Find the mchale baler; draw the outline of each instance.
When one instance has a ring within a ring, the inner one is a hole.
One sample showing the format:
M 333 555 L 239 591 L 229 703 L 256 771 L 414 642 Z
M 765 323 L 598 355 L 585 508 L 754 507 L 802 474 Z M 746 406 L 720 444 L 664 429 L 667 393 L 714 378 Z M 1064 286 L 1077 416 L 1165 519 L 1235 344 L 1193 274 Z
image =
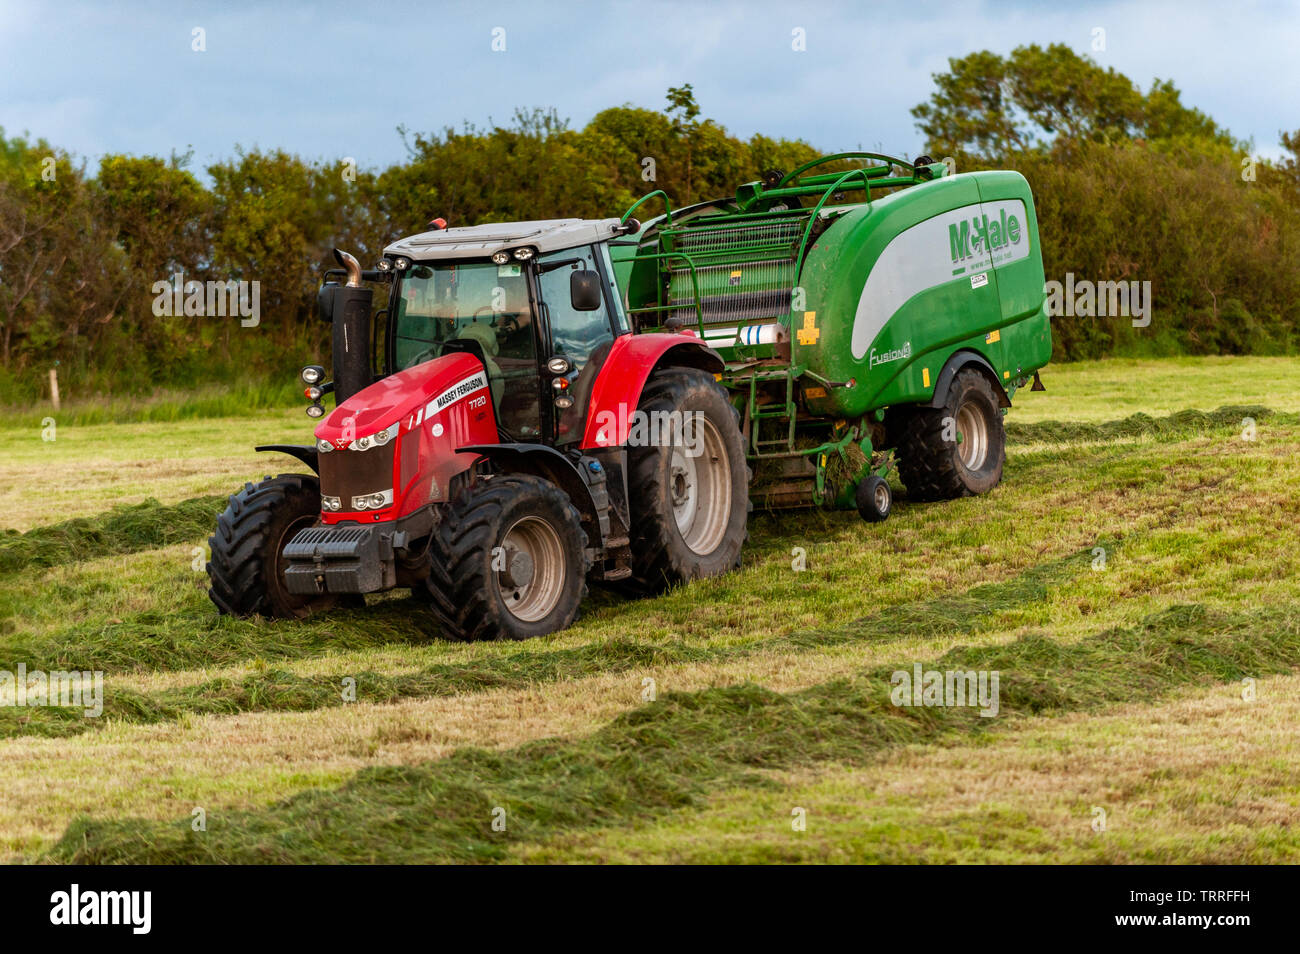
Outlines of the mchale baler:
M 911 497 L 934 499 L 986 492 L 1002 477 L 1004 407 L 1051 355 L 1033 199 L 1023 177 L 1006 171 L 947 177 L 944 165 L 857 153 L 833 156 L 741 186 L 735 197 L 702 203 L 642 224 L 627 213 L 622 219 L 546 221 L 435 229 L 393 243 L 372 271 L 341 251 L 320 292 L 320 313 L 333 324 L 333 383 L 314 365 L 302 370 L 311 416 L 320 418 L 312 445 L 263 445 L 301 460 L 313 473 L 270 477 L 233 495 L 211 541 L 211 598 L 224 614 L 299 616 L 403 586 L 433 609 L 448 636 L 525 638 L 565 628 L 575 619 L 588 579 L 642 594 L 739 566 L 749 505 L 854 507 L 869 521 L 887 518 L 893 500 L 886 478 L 895 460 Z M 375 313 L 372 288 L 385 289 L 384 307 Z M 329 415 L 319 401 L 332 391 L 337 405 Z

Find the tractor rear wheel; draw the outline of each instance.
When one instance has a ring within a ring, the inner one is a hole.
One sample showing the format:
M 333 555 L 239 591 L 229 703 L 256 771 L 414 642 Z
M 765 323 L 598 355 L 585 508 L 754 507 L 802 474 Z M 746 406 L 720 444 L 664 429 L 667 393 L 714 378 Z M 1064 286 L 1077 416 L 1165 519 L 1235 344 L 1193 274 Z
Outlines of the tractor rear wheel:
M 275 618 L 301 618 L 336 605 L 338 597 L 330 595 L 307 597 L 291 594 L 285 585 L 283 549 L 300 530 L 313 525 L 320 517 L 320 492 L 318 478 L 305 475 L 283 475 L 248 484 L 229 499 L 228 507 L 218 518 L 216 531 L 209 539 L 211 557 L 206 567 L 210 580 L 209 596 L 222 614 L 245 617 L 257 614 Z
M 435 535 L 427 597 L 448 636 L 459 639 L 525 639 L 565 629 L 573 622 L 586 591 L 587 541 L 578 512 L 564 492 L 547 480 L 530 475 L 506 474 L 479 481 L 460 493 Z
M 993 386 L 983 373 L 970 368 L 957 372 L 953 380 L 944 406 L 939 408 L 916 408 L 907 421 L 898 448 L 899 473 L 911 498 L 919 500 L 941 500 L 986 493 L 1000 482 L 1005 458 L 1005 433 L 1002 409 Z
M 718 575 L 738 567 L 746 533 L 749 476 L 738 414 L 712 376 L 698 369 L 671 367 L 656 372 L 644 388 L 638 410 L 646 425 L 642 432 L 660 437 L 628 448 L 628 465 L 633 573 L 631 590 L 655 593 L 677 583 Z

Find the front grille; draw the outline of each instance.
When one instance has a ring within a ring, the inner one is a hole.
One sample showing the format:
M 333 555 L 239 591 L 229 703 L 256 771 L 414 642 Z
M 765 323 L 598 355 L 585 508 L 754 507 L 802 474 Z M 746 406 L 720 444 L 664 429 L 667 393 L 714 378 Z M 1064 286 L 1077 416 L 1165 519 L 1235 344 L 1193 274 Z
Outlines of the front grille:
M 336 449 L 318 456 L 322 495 L 339 497 L 344 512 L 351 510 L 352 497 L 392 489 L 396 495 L 397 488 L 394 482 L 394 454 L 398 440 L 394 440 L 385 445 L 362 451 Z M 416 439 L 414 434 L 406 439 Z

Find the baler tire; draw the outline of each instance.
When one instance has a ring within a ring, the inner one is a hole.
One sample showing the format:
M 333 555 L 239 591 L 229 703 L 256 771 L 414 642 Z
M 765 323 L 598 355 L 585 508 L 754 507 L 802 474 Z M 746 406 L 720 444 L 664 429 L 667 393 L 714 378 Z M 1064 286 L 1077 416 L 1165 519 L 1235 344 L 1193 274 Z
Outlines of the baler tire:
M 887 519 L 892 509 L 892 491 L 884 478 L 873 474 L 865 478 L 855 490 L 855 503 L 861 518 L 868 522 L 880 522 Z
M 952 499 L 986 493 L 1000 482 L 1005 458 L 1005 432 L 1002 409 L 994 387 L 981 371 L 968 368 L 958 372 L 953 379 L 944 406 L 937 408 L 915 408 L 904 426 L 897 453 L 899 473 L 911 499 L 925 501 Z M 962 444 L 975 438 L 962 432 L 963 419 L 983 430 L 978 466 L 971 467 L 963 458 Z M 960 438 L 955 441 L 944 438 L 954 430 Z
M 654 413 L 700 411 L 727 453 L 730 497 L 725 522 L 715 547 L 705 554 L 692 549 L 681 532 L 673 510 L 671 449 L 665 446 L 635 447 L 628 448 L 628 483 L 631 523 L 632 576 L 618 587 L 630 595 L 651 595 L 683 582 L 719 575 L 739 567 L 747 534 L 747 518 L 751 508 L 748 491 L 751 477 L 739 424 L 739 414 L 711 374 L 695 368 L 669 367 L 655 372 L 644 387 L 637 410 L 652 420 Z
M 287 592 L 279 554 L 298 531 L 318 521 L 320 513 L 319 481 L 315 476 L 289 474 L 265 478 L 256 484 L 247 482 L 242 490 L 230 497 L 226 510 L 218 517 L 215 533 L 209 538 L 210 556 L 206 568 L 210 581 L 209 596 L 221 614 L 242 617 L 260 615 L 271 618 L 303 618 L 337 605 L 339 598 L 331 594 L 308 598 Z
M 430 575 L 423 595 L 447 637 L 459 640 L 526 639 L 565 629 L 574 622 L 587 591 L 587 537 L 578 512 L 566 494 L 548 480 L 525 474 L 503 474 L 476 482 L 458 493 L 432 542 Z M 547 528 L 563 556 L 564 572 L 554 604 L 544 604 L 545 613 L 534 619 L 522 618 L 507 605 L 502 588 L 504 578 L 493 567 L 494 553 L 519 526 L 543 539 L 549 535 L 537 523 Z

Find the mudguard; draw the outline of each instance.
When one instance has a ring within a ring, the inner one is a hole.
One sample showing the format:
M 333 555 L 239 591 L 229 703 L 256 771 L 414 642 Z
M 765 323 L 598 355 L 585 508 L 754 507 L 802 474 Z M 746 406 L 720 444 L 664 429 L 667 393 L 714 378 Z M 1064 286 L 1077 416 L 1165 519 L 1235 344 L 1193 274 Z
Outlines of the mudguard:
M 594 382 L 581 445 L 584 450 L 622 446 L 626 442 L 632 414 L 638 406 L 646 381 L 657 367 L 671 365 L 695 367 L 717 375 L 724 370 L 725 364 L 717 352 L 705 345 L 694 332 L 627 334 L 615 339 L 609 355 Z
M 1002 407 L 1010 407 L 1011 403 L 991 364 L 977 352 L 969 350 L 959 350 L 950 357 L 937 378 L 932 398 L 924 406 L 937 408 L 945 406 L 952 381 L 961 369 L 973 365 L 978 366 L 995 386 L 994 390 Z

